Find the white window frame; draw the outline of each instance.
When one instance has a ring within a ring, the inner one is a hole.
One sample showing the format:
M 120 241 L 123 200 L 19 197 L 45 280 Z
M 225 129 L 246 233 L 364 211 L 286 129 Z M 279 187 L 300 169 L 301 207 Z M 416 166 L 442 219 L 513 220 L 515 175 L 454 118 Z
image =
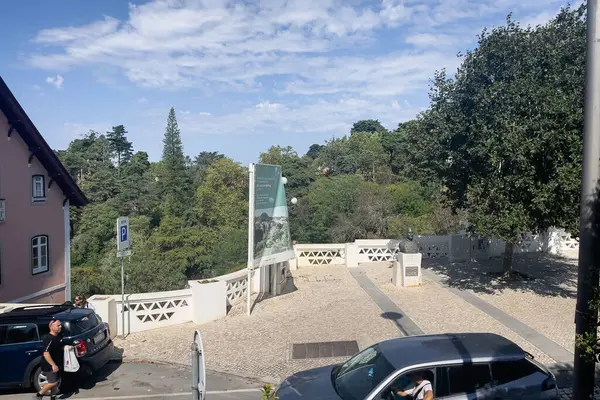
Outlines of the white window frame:
M 46 196 L 45 177 L 44 175 L 33 175 L 31 185 L 32 183 L 32 201 L 35 202 L 41 202 L 46 200 Z M 40 193 L 36 193 L 36 185 L 38 184 L 41 183 L 41 195 Z
M 32 275 L 40 274 L 49 271 L 49 244 L 48 235 L 36 235 L 31 240 L 31 261 Z M 43 261 L 44 255 L 46 261 L 44 265 Z
M 5 222 L 6 218 L 6 200 L 2 198 L 0 198 L 0 223 Z

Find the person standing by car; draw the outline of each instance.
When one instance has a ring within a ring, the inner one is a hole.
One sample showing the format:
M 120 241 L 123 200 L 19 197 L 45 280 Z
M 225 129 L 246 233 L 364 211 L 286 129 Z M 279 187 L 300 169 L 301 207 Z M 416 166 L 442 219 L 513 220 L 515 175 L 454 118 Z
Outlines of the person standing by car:
M 77 295 L 75 299 L 75 306 L 79 308 L 86 308 L 91 309 L 95 311 L 95 309 L 92 304 L 89 303 L 84 295 Z
M 50 321 L 49 326 L 50 334 L 45 337 L 42 344 L 43 352 L 43 356 L 40 365 L 42 372 L 47 377 L 47 382 L 36 395 L 35 398 L 39 399 L 43 398 L 44 394 L 49 391 L 51 392 L 51 400 L 55 400 L 56 396 L 55 392 L 60 380 L 60 370 L 63 368 L 64 348 L 70 349 L 72 346 L 62 346 L 60 334 L 62 329 L 61 321 L 54 319 Z
M 431 382 L 425 379 L 422 372 L 416 372 L 413 374 L 413 378 L 415 385 L 412 389 L 407 389 L 403 391 L 399 390 L 396 388 L 392 388 L 393 392 L 398 396 L 405 397 L 410 395 L 413 399 L 418 400 L 434 400 L 432 387 Z

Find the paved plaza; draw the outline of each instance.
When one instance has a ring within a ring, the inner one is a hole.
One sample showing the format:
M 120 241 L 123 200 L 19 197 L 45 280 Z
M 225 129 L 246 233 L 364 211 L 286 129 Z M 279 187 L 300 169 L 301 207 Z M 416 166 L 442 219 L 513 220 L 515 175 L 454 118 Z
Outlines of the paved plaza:
M 292 291 L 279 297 L 265 299 L 257 303 L 250 318 L 246 314 L 245 302 L 238 303 L 225 319 L 198 326 L 188 323 L 129 335 L 125 340 L 118 340 L 117 345 L 124 348 L 125 360 L 153 360 L 190 364 L 190 346 L 194 330 L 199 329 L 203 338 L 208 369 L 239 374 L 277 383 L 284 377 L 296 371 L 341 361 L 335 358 L 291 360 L 291 345 L 295 343 L 338 341 L 357 341 L 361 349 L 382 340 L 402 336 L 394 322 L 383 317 L 381 309 L 375 304 L 350 274 L 345 266 L 305 267 L 293 273 Z
M 153 360 L 190 365 L 190 344 L 194 330 L 198 329 L 203 335 L 208 369 L 230 373 L 276 383 L 289 374 L 308 368 L 339 362 L 342 358 L 291 359 L 291 346 L 296 343 L 340 341 L 357 341 L 360 349 L 382 340 L 410 334 L 454 332 L 494 332 L 513 340 L 543 363 L 550 365 L 572 363 L 574 327 L 573 312 L 575 304 L 574 283 L 577 261 L 549 257 L 543 254 L 515 255 L 515 268 L 528 274 L 533 280 L 515 283 L 498 282 L 489 272 L 498 271 L 502 260 L 490 260 L 483 263 L 450 264 L 432 260 L 424 260 L 423 285 L 416 288 L 399 289 L 391 284 L 392 267 L 379 263 L 348 270 L 345 266 L 312 266 L 293 271 L 288 293 L 278 297 L 263 299 L 256 304 L 251 317 L 246 316 L 244 302 L 236 304 L 225 319 L 198 326 L 189 323 L 133 334 L 117 343 L 124 351 L 124 360 Z

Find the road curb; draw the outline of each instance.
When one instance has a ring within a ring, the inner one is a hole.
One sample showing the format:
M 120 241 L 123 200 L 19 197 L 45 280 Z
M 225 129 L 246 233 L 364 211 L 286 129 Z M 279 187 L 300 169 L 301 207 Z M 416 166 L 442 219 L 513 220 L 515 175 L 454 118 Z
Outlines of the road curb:
M 274 377 L 258 377 L 247 374 L 237 372 L 233 372 L 216 368 L 207 368 L 207 372 L 211 372 L 230 376 L 242 379 L 250 380 L 254 383 L 256 383 L 262 387 L 266 384 L 278 385 L 281 381 L 281 379 Z M 191 368 L 191 365 L 189 364 L 177 362 L 170 362 L 158 360 L 130 359 L 123 358 L 120 362 L 127 363 L 142 363 L 160 365 L 170 365 Z

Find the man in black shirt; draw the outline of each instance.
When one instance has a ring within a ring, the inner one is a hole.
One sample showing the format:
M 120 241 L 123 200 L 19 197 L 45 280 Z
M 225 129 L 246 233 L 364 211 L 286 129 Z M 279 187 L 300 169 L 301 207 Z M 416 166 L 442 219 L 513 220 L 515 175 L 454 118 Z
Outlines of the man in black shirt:
M 46 392 L 51 391 L 51 400 L 57 399 L 54 393 L 60 381 L 59 372 L 63 367 L 64 347 L 61 343 L 61 338 L 59 335 L 62 329 L 61 320 L 51 320 L 49 324 L 50 333 L 43 341 L 43 355 L 40 366 L 43 374 L 46 376 L 48 383 L 44 385 L 36 395 L 36 398 L 41 399 Z

